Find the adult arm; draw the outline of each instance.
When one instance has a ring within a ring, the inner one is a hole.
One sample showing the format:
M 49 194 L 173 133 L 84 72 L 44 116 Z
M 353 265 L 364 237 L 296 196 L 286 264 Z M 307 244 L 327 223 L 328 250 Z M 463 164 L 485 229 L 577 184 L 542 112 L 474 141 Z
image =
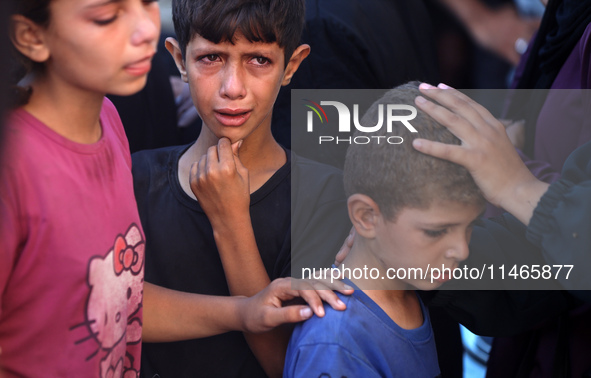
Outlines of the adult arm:
M 526 236 L 537 247 L 549 263 L 574 265 L 571 274 L 567 280 L 565 275 L 558 276 L 567 289 L 587 289 L 590 283 L 587 272 L 591 265 L 589 260 L 591 248 L 590 232 L 591 212 L 591 142 L 577 149 L 566 161 L 562 178 L 550 186 L 536 179 L 522 163 L 507 139 L 502 126 L 488 111 L 461 93 L 445 86 L 438 88 L 422 85 L 421 92 L 447 108 L 417 98 L 417 105 L 451 130 L 463 142 L 459 147 L 422 140 L 415 140 L 414 146 L 420 151 L 461 164 L 469 170 L 486 197 L 494 204 L 501 206 L 514 215 L 523 223 L 529 225 Z M 584 299 L 590 300 L 587 294 Z
M 462 141 L 461 145 L 448 145 L 418 138 L 413 141 L 414 147 L 419 151 L 460 164 L 467 168 L 489 202 L 506 210 L 527 225 L 532 217 L 534 209 L 549 185 L 537 179 L 523 163 L 506 134 L 504 126 L 482 106 L 460 92 L 443 85 L 439 89 L 426 84 L 421 84 L 420 91 L 443 106 L 437 105 L 419 96 L 416 100 L 417 106 L 444 125 Z

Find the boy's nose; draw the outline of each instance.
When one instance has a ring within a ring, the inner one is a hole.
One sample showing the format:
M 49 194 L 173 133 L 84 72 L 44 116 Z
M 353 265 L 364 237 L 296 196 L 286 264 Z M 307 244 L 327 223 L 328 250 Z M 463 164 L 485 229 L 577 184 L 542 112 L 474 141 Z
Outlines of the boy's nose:
M 467 259 L 469 255 L 469 251 L 468 240 L 465 238 L 459 238 L 446 252 L 446 257 L 452 259 L 456 261 L 462 261 Z
M 232 100 L 237 99 L 243 98 L 246 94 L 246 90 L 242 76 L 242 73 L 240 69 L 239 64 L 229 64 L 224 68 L 223 81 L 220 90 L 220 95 L 227 98 Z
M 145 43 L 155 43 L 158 39 L 160 32 L 160 17 L 158 4 L 154 2 L 147 5 L 141 4 L 136 13 L 136 20 L 131 38 L 131 43 L 136 46 Z

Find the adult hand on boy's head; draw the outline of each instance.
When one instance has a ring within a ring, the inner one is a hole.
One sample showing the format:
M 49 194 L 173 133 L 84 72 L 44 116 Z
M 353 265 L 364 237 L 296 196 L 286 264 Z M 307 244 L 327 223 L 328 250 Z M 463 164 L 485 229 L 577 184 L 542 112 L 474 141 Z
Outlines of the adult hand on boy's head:
M 244 322 L 244 331 L 254 333 L 265 332 L 285 323 L 293 323 L 303 321 L 311 317 L 313 313 L 320 317 L 324 316 L 323 300 L 337 310 L 345 310 L 346 306 L 330 288 L 323 283 L 304 280 L 298 280 L 297 289 L 293 288 L 295 279 L 289 278 L 281 278 L 273 281 L 263 290 L 254 296 L 247 299 L 242 309 L 242 318 Z M 349 295 L 354 291 L 342 282 L 335 282 L 332 288 L 344 294 Z M 303 299 L 309 305 L 292 305 L 284 306 L 286 303 L 298 298 Z
M 542 183 L 533 176 L 520 158 L 508 137 L 503 124 L 493 116 L 482 106 L 460 92 L 443 84 L 436 88 L 422 83 L 419 88 L 422 93 L 440 104 L 438 105 L 419 96 L 415 101 L 416 105 L 452 132 L 461 141 L 461 145 L 450 145 L 422 139 L 415 139 L 412 144 L 418 151 L 459 164 L 467 168 L 488 201 L 509 211 L 527 225 L 540 198 L 547 188 L 547 184 Z
M 200 160 L 192 165 L 190 175 L 190 181 L 191 189 L 214 227 L 219 222 L 223 223 L 230 218 L 238 220 L 240 215 L 248 215 L 250 198 L 249 179 L 248 171 L 241 162 L 238 155 L 238 150 L 242 142 L 238 141 L 232 145 L 228 138 L 221 138 L 216 146 L 209 147 L 206 154 L 202 156 Z

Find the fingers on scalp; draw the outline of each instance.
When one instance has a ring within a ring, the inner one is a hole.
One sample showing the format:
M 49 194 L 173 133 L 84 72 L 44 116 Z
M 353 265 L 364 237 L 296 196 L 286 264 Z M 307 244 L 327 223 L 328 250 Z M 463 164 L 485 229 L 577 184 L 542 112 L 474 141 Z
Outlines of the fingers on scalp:
M 452 94 L 458 98 L 462 100 L 479 114 L 483 119 L 489 123 L 493 122 L 496 123 L 497 119 L 489 112 L 487 108 L 475 101 L 467 95 L 460 91 L 447 86 L 444 84 L 439 84 L 438 87 L 443 89 L 441 93 Z
M 453 88 L 443 89 L 437 87 L 429 86 L 421 84 L 419 88 L 422 93 L 435 100 L 440 104 L 452 110 L 456 110 L 464 108 L 468 105 L 467 101 L 469 98 Z
M 449 110 L 442 106 L 434 103 L 430 101 L 422 102 L 416 101 L 417 106 L 427 113 L 434 119 L 438 122 L 448 127 L 452 131 L 455 126 L 461 122 L 465 122 L 465 120 Z
M 454 162 L 458 163 L 458 156 L 461 152 L 462 147 L 455 145 L 450 145 L 443 143 L 433 141 L 425 140 L 420 140 L 420 148 L 416 148 L 423 152 L 423 153 Z M 418 144 L 412 144 L 418 147 Z

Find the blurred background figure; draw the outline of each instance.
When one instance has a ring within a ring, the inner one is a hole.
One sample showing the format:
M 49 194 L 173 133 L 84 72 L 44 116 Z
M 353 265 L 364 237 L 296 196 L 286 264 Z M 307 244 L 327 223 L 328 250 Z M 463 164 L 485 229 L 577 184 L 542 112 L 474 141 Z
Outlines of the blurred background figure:
M 539 0 L 427 0 L 436 35 L 436 41 L 442 81 L 456 88 L 479 89 L 507 88 L 511 80 L 513 69 L 518 63 L 530 40 L 537 29 L 544 9 Z

